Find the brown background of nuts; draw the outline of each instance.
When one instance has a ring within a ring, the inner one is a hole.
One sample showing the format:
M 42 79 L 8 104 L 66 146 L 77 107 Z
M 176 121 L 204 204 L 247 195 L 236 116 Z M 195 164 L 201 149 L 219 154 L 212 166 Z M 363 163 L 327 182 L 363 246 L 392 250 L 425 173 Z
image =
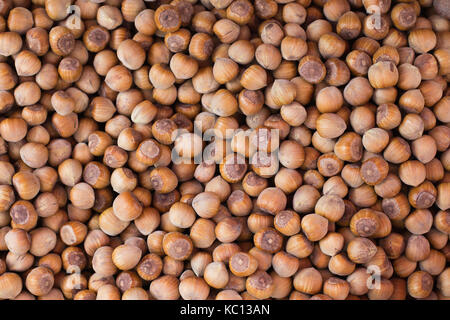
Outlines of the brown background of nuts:
M 0 0 L 0 299 L 146 300 L 151 299 L 291 299 L 295 300 L 360 299 L 450 299 L 450 173 L 450 90 L 450 9 L 449 0 L 301 0 Z M 174 161 L 173 152 L 187 160 L 183 162 Z M 213 139 L 202 137 L 212 130 Z M 193 160 L 204 153 L 202 161 Z

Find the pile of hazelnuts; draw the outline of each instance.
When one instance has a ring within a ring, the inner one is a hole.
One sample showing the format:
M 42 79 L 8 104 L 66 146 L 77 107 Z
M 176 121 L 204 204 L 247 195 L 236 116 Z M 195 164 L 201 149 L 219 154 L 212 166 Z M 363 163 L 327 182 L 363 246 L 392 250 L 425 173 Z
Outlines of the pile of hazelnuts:
M 315 300 L 359 300 L 450 299 L 450 87 L 450 0 L 0 0 L 0 300 L 96 300 L 236 300 L 267 299 Z

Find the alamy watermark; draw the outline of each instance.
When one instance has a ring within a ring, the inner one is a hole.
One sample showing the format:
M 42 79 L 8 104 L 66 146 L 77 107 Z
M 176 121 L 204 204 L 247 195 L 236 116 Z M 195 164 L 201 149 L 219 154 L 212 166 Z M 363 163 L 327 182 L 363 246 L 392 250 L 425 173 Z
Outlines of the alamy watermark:
M 367 18 L 368 20 L 367 26 L 372 29 L 379 30 L 383 29 L 383 22 L 382 17 L 381 10 L 380 6 L 376 5 L 371 5 L 366 8 L 366 11 L 368 14 Z
M 171 159 L 174 164 L 192 163 L 197 164 L 204 162 L 220 164 L 227 158 L 226 165 L 241 164 L 251 164 L 264 167 L 271 167 L 275 165 L 274 161 L 278 161 L 278 156 L 280 139 L 279 129 L 265 128 L 249 129 L 245 130 L 241 129 L 228 129 L 224 130 L 213 128 L 202 130 L 202 123 L 197 120 L 194 124 L 194 131 L 190 132 L 185 129 L 178 129 L 172 133 L 172 141 L 174 141 L 174 148 L 172 148 Z M 238 154 L 241 156 L 228 157 L 228 155 Z
M 375 265 L 368 265 L 366 271 L 370 276 L 367 278 L 366 285 L 369 290 L 378 289 L 380 289 L 381 285 L 381 271 L 379 267 Z

